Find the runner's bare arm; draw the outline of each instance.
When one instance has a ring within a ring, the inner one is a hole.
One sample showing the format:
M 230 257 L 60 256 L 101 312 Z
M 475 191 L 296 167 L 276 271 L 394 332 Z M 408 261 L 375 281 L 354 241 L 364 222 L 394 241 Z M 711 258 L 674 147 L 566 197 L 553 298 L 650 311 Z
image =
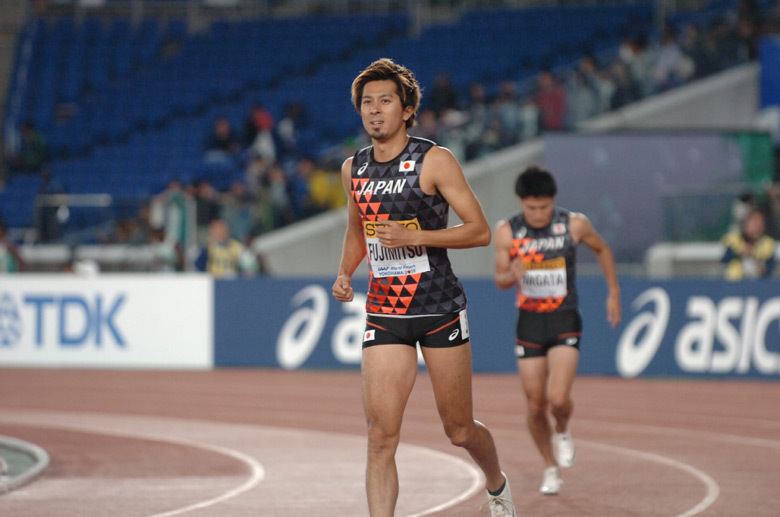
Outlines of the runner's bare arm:
M 410 245 L 421 246 L 419 245 L 458 249 L 487 246 L 491 239 L 491 230 L 480 204 L 467 181 L 459 164 L 450 151 L 442 147 L 434 147 L 427 153 L 422 169 L 420 178 L 422 190 L 428 194 L 433 194 L 437 191 L 444 197 L 463 223 L 443 230 L 409 230 L 398 223 L 376 229 L 381 244 L 386 247 L 393 248 Z
M 613 328 L 619 324 L 622 316 L 622 311 L 619 285 L 614 258 L 610 247 L 592 225 L 587 216 L 577 213 L 572 213 L 570 220 L 570 225 L 572 237 L 575 243 L 582 242 L 594 252 L 603 271 L 609 292 L 606 305 L 607 319 Z
M 352 275 L 362 261 L 366 251 L 362 220 L 351 194 L 351 170 L 352 158 L 348 158 L 344 163 L 341 170 L 342 180 L 348 199 L 348 222 L 344 237 L 341 260 L 336 280 L 332 288 L 333 296 L 338 300 L 344 302 L 352 301 L 354 294 L 351 284 Z
M 518 258 L 512 259 L 510 251 L 512 247 L 512 236 L 511 227 L 508 220 L 502 220 L 496 226 L 494 234 L 495 266 L 495 270 L 494 279 L 497 286 L 502 289 L 507 289 L 516 285 L 518 281 L 525 273 L 525 266 L 522 260 Z

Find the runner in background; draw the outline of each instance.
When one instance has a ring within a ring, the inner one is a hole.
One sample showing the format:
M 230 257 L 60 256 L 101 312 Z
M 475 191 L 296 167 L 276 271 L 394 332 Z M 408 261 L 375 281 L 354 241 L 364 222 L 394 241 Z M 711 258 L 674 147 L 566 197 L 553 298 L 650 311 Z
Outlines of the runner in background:
M 557 187 L 554 177 L 549 171 L 533 166 L 521 172 L 516 181 L 515 190 L 521 205 L 521 212 L 499 222 L 495 232 L 495 281 L 500 289 L 517 288 L 518 317 L 516 326 L 518 367 L 528 405 L 527 421 L 531 435 L 539 450 L 546 465 L 540 492 L 549 495 L 558 494 L 562 483 L 560 469 L 574 466 L 575 447 L 568 427 L 573 409 L 571 393 L 579 358 L 582 327 L 576 287 L 576 247 L 582 242 L 595 253 L 604 273 L 609 292 L 606 304 L 607 318 L 614 328 L 621 320 L 620 292 L 613 255 L 610 248 L 584 215 L 554 206 Z M 550 424 L 548 412 L 552 415 L 554 426 Z

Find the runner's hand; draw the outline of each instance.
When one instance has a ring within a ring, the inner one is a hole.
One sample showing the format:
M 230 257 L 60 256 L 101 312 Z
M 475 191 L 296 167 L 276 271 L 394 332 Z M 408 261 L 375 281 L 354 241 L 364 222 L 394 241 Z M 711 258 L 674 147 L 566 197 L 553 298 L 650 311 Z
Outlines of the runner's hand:
M 376 233 L 380 243 L 380 244 L 386 248 L 393 249 L 412 244 L 411 237 L 412 230 L 410 230 L 403 224 L 397 221 L 386 221 L 386 224 L 376 226 Z
M 354 292 L 351 286 L 351 278 L 346 275 L 339 275 L 334 284 L 332 290 L 333 295 L 338 301 L 345 302 L 349 302 L 353 300 L 354 296 Z
M 526 270 L 525 262 L 521 258 L 517 257 L 512 260 L 510 264 L 510 269 L 515 276 L 518 282 L 522 279 L 526 273 L 527 269 Z

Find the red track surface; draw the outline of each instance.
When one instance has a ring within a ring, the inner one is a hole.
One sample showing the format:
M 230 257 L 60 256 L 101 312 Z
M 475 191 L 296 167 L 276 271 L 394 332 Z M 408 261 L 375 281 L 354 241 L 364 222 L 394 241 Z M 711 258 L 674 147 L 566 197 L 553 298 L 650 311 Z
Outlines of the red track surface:
M 166 517 L 176 515 L 203 517 L 367 515 L 362 486 L 365 438 L 358 372 L 218 370 L 210 372 L 38 370 L 0 369 L 0 433 L 40 445 L 51 455 L 51 465 L 40 479 L 0 497 L 1 517 Z M 475 375 L 475 416 L 492 429 L 520 516 L 778 516 L 780 509 L 780 382 L 635 380 L 581 376 L 575 383 L 575 415 L 571 427 L 578 449 L 576 466 L 564 472 L 563 492 L 555 498 L 538 494 L 543 465 L 525 428 L 525 407 L 517 375 Z M 421 372 L 407 409 L 399 458 L 401 489 L 397 515 L 477 516 L 485 498 L 482 489 L 474 490 L 475 470 L 467 455 L 449 444 L 438 421 L 427 376 Z

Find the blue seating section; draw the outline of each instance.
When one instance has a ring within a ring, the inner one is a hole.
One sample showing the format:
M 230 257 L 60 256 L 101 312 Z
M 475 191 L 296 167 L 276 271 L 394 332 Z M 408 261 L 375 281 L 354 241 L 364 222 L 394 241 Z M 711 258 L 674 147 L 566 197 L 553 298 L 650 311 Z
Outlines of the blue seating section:
M 202 164 L 202 143 L 216 115 L 226 115 L 239 130 L 253 102 L 261 101 L 279 121 L 288 102 L 303 101 L 314 128 L 304 136 L 313 154 L 358 133 L 360 122 L 349 99 L 350 84 L 356 73 L 377 57 L 391 57 L 415 70 L 425 92 L 439 73 L 446 70 L 464 94 L 471 81 L 523 80 L 543 66 L 554 66 L 575 60 L 584 51 L 617 45 L 623 29 L 652 26 L 653 7 L 650 2 L 615 5 L 542 7 L 514 10 L 469 10 L 457 22 L 427 27 L 419 37 L 408 37 L 409 17 L 404 14 L 340 16 L 322 15 L 281 19 L 214 21 L 207 31 L 189 34 L 183 20 L 143 20 L 135 24 L 128 20 L 88 18 L 79 24 L 69 18 L 41 22 L 35 31 L 29 80 L 22 96 L 19 121 L 31 117 L 46 135 L 54 157 L 51 167 L 54 177 L 72 193 L 107 192 L 124 201 L 140 200 L 160 190 L 173 176 L 187 181 L 206 175 L 220 188 L 241 177 L 241 170 Z M 31 226 L 33 190 L 24 178 L 14 179 L 0 196 L 3 216 L 11 226 Z M 70 117 L 57 117 L 64 107 L 74 107 Z

